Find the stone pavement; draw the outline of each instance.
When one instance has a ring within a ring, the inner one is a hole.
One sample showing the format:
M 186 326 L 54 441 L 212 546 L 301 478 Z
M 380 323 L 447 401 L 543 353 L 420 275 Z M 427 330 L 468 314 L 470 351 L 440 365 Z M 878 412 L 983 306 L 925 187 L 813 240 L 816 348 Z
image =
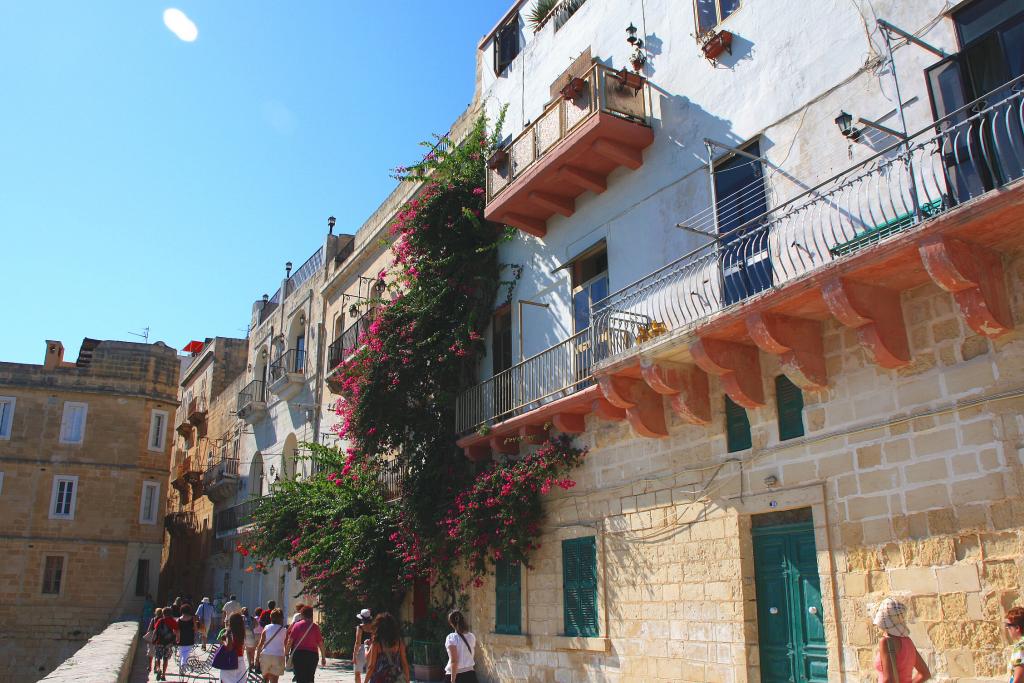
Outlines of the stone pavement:
M 354 677 L 350 667 L 343 666 L 342 660 L 328 658 L 326 667 L 319 667 L 316 676 L 316 683 L 354 683 Z M 153 674 L 146 674 L 147 662 L 145 655 L 145 643 L 141 642 L 133 664 L 132 674 L 128 683 L 145 683 L 155 681 Z M 219 674 L 217 670 L 213 670 L 209 673 L 199 677 L 192 677 L 187 679 L 178 674 L 177 660 L 172 658 L 167 667 L 167 681 L 219 681 Z M 281 679 L 281 683 L 291 683 L 292 674 L 287 672 Z M 247 683 L 261 680 L 253 676 Z

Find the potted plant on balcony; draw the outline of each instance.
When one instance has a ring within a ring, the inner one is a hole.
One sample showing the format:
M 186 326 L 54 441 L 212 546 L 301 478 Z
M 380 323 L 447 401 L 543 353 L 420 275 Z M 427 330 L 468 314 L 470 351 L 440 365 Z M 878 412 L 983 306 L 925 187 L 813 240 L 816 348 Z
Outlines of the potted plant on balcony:
M 715 60 L 723 53 L 727 51 L 731 54 L 731 45 L 733 37 L 732 33 L 726 30 L 716 31 L 712 30 L 703 34 L 698 37 L 701 43 L 701 48 L 705 57 L 709 60 Z
M 628 88 L 634 89 L 634 93 L 638 93 L 646 81 L 645 77 L 639 73 L 631 72 L 625 66 L 622 69 L 609 75 L 620 81 L 619 88 Z
M 509 157 L 507 150 L 504 148 L 497 148 L 487 161 L 487 167 L 491 170 L 497 170 L 504 166 Z
M 560 91 L 563 98 L 568 101 L 573 101 L 580 97 L 585 92 L 586 82 L 583 78 L 577 77 L 572 77 L 569 81 Z

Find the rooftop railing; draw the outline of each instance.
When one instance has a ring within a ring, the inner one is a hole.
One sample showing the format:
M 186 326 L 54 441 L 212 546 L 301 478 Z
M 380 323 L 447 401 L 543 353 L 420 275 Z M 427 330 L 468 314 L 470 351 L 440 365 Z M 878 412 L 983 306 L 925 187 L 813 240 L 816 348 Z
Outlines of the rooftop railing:
M 590 333 L 587 329 L 501 372 L 460 394 L 456 401 L 456 431 L 461 434 L 469 432 L 482 426 L 503 421 L 544 404 L 571 394 L 592 383 L 591 369 L 596 349 L 591 342 Z
M 312 277 L 323 264 L 323 247 L 319 247 L 287 280 L 285 298 L 291 295 L 300 286 Z
M 281 299 L 281 290 L 279 287 L 275 292 L 261 308 L 259 314 L 259 323 L 266 321 L 280 303 Z
M 596 64 L 581 77 L 583 85 L 576 98 L 571 100 L 560 97 L 546 108 L 537 118 L 504 148 L 507 159 L 489 165 L 487 176 L 487 196 L 489 201 L 511 185 L 539 159 L 583 123 L 599 112 L 604 112 L 646 124 L 648 120 L 647 107 L 647 84 L 643 80 L 637 89 L 625 82 L 622 73 L 600 64 Z
M 607 341 L 604 355 L 613 359 L 665 333 L 683 333 L 742 301 L 780 287 L 837 260 L 846 259 L 865 248 L 885 240 L 1024 175 L 1024 112 L 1022 108 L 1022 76 L 990 93 L 760 215 L 720 235 L 708 234 L 709 242 L 596 303 L 593 329 Z M 713 223 L 711 209 L 689 225 Z

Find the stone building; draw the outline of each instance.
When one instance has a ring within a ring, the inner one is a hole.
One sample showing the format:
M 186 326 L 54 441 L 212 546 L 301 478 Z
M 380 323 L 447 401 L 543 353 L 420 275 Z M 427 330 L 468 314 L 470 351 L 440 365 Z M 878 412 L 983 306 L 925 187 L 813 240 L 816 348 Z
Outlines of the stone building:
M 165 522 L 168 534 L 161 569 L 160 604 L 167 604 L 177 596 L 190 596 L 195 600 L 226 590 L 217 581 L 217 567 L 223 563 L 223 548 L 216 544 L 214 536 L 214 506 L 216 502 L 232 499 L 238 489 L 246 485 L 239 475 L 240 422 L 234 412 L 239 380 L 245 373 L 247 358 L 247 340 L 217 337 L 191 343 L 187 349 L 190 353 L 178 389 L 180 407 L 174 437 L 175 444 L 169 479 L 167 516 Z
M 43 365 L 0 363 L 0 548 L 4 561 L 0 576 L 0 617 L 6 625 L 0 649 L 0 680 L 27 681 L 41 678 L 116 618 L 140 619 L 146 594 L 156 594 L 162 543 L 166 477 L 173 439 L 169 434 L 177 414 L 176 388 L 180 367 L 176 352 L 161 342 L 150 344 L 84 339 L 76 362 L 64 362 L 64 345 L 59 341 L 47 341 Z
M 531 567 L 505 566 L 471 597 L 471 622 L 479 639 L 478 670 L 490 681 L 871 681 L 878 631 L 870 623 L 870 605 L 894 592 L 908 602 L 913 639 L 938 678 L 959 681 L 1004 679 L 1001 612 L 1022 599 L 1022 482 L 1024 264 L 1018 255 L 1024 211 L 1020 4 L 987 0 L 950 5 L 933 0 L 798 4 L 694 0 L 692 13 L 671 2 L 589 2 L 558 5 L 539 27 L 527 26 L 530 4 L 518 1 L 480 43 L 482 99 L 492 117 L 506 106 L 506 147 L 491 160 L 486 217 L 521 229 L 500 258 L 525 268 L 510 307 L 497 309 L 480 383 L 458 399 L 459 442 L 470 459 L 514 458 L 550 430 L 573 434 L 590 450 L 571 491 L 549 494 L 549 518 Z

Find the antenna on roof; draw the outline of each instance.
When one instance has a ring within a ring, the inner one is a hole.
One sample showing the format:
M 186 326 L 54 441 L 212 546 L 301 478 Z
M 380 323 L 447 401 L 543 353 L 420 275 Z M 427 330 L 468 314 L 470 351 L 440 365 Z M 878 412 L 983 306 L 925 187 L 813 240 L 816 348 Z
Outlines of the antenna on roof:
M 144 343 L 148 343 L 148 340 L 150 332 L 150 327 L 148 326 L 143 328 L 142 332 L 138 333 L 129 331 L 128 334 L 138 337 L 142 338 L 144 341 Z

